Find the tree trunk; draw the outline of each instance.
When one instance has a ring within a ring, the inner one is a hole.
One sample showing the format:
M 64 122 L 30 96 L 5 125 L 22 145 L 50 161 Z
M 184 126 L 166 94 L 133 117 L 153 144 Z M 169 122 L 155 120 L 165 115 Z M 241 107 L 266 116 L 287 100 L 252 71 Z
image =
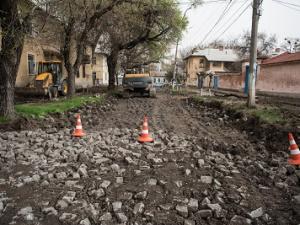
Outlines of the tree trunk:
M 12 118 L 15 116 L 14 101 L 14 92 L 15 86 L 16 74 L 14 74 L 13 69 L 16 66 L 14 65 L 6 62 L 1 59 L 0 66 L 0 115 L 5 117 Z
M 24 43 L 25 35 L 25 26 L 29 19 L 29 17 L 24 19 L 22 24 L 18 12 L 17 1 L 5 0 L 1 0 L 0 7 L 0 11 L 5 12 L 1 18 L 1 26 L 2 34 L 0 56 L 0 116 L 4 116 L 8 118 L 13 118 L 15 115 L 14 100 L 14 96 L 15 84 L 19 66 Z
M 113 50 L 109 56 L 108 55 L 107 62 L 108 66 L 109 80 L 109 84 L 108 89 L 114 89 L 115 87 L 115 82 L 116 70 L 118 59 L 119 52 L 117 50 Z
M 78 72 L 78 69 L 76 72 L 73 66 L 69 63 L 69 65 L 66 65 L 66 69 L 68 74 L 67 84 L 68 88 L 67 95 L 68 97 L 72 97 L 74 96 L 76 91 L 75 90 L 75 78 L 76 74 L 74 74 Z

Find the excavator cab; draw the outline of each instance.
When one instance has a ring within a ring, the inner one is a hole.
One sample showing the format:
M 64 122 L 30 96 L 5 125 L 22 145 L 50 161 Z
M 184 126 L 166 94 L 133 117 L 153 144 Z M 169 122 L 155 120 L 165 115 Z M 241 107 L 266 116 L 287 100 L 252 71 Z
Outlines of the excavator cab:
M 38 74 L 35 79 L 35 88 L 39 90 L 44 90 L 45 94 L 49 96 L 49 98 L 55 98 L 59 95 L 65 96 L 67 93 L 67 84 L 66 80 L 63 79 L 62 70 L 62 62 L 60 61 L 43 61 L 38 63 Z

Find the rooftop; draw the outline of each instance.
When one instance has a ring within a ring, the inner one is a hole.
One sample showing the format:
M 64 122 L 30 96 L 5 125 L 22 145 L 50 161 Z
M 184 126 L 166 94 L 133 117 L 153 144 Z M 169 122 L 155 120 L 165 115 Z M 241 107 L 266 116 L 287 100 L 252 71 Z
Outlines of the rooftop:
M 192 57 L 195 56 L 202 56 L 206 57 L 208 61 L 215 61 L 230 62 L 234 62 L 239 60 L 239 58 L 237 54 L 234 50 L 230 49 L 223 49 L 205 48 L 207 49 L 202 49 L 195 52 L 187 57 L 186 58 Z
M 266 59 L 262 61 L 262 65 L 274 64 L 288 62 L 300 61 L 300 52 L 292 53 L 287 52 L 283 53 L 274 57 L 267 59 Z

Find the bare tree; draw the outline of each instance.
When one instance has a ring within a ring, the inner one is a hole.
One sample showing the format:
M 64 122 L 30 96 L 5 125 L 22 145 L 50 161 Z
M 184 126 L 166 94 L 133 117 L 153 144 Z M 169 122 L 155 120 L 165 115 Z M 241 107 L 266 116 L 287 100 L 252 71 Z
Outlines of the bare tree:
M 133 49 L 137 46 L 147 43 L 164 42 L 169 43 L 174 40 L 174 38 L 180 34 L 186 23 L 180 19 L 180 13 L 175 2 L 166 0 L 158 1 L 155 4 L 151 1 L 144 0 L 136 2 L 133 4 L 124 4 L 114 9 L 113 11 L 106 15 L 107 17 L 106 24 L 103 26 L 107 34 L 102 35 L 99 42 L 101 47 L 108 55 L 109 84 L 109 88 L 114 88 L 115 84 L 116 68 L 119 58 L 120 53 Z

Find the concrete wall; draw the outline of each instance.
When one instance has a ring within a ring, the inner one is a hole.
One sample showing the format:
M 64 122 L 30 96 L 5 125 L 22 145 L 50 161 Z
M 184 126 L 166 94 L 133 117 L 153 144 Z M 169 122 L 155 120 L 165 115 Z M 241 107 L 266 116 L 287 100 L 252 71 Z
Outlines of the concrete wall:
M 221 75 L 219 76 L 219 80 L 218 87 L 221 88 L 227 89 L 242 90 L 244 87 L 244 81 L 245 77 L 240 73 L 235 73 L 231 74 Z
M 258 78 L 257 85 L 257 90 L 262 91 L 271 92 L 294 93 L 300 93 L 300 62 L 293 62 L 295 63 L 290 63 L 271 65 L 261 65 L 260 73 Z

